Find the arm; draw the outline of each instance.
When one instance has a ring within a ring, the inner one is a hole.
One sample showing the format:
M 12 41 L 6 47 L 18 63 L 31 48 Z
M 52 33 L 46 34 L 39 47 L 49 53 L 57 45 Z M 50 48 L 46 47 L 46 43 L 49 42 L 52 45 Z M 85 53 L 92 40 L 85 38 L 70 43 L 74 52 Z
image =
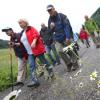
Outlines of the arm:
M 65 15 L 61 15 L 62 17 L 62 21 L 65 33 L 66 33 L 66 39 L 69 39 L 73 36 L 71 36 L 73 33 L 72 28 L 68 19 Z
M 31 44 L 32 49 L 33 48 L 36 47 L 37 38 L 36 40 L 35 38 Z
M 89 33 L 88 28 L 87 22 L 85 22 L 84 25 L 84 30 L 88 33 Z
M 40 32 L 40 36 L 42 39 L 43 36 L 41 30 Z
M 33 40 L 31 44 L 32 49 L 33 48 L 36 47 L 36 43 L 39 37 L 39 33 L 38 32 L 35 28 L 31 27 L 32 34 Z
M 20 46 L 20 43 L 14 43 L 14 45 L 19 46 Z
M 92 21 L 92 22 L 95 27 L 97 31 L 98 29 L 98 27 L 95 21 L 93 19 Z

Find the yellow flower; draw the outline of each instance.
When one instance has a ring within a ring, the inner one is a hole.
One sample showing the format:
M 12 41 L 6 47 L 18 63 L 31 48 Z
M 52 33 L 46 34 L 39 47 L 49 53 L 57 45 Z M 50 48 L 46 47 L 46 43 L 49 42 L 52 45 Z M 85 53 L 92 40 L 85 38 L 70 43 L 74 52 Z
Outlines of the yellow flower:
M 97 71 L 93 71 L 95 72 L 92 72 L 90 76 L 90 80 L 95 80 L 97 77 Z
M 100 87 L 100 79 L 97 83 L 98 87 L 99 89 Z

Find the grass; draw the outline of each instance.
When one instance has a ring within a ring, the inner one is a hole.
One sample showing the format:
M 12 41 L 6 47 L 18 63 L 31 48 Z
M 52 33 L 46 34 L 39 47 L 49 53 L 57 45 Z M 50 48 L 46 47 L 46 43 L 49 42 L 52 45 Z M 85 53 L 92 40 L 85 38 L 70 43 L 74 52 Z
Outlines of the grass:
M 12 51 L 8 49 L 0 49 L 0 91 L 2 91 L 7 88 L 10 87 L 12 82 L 11 81 L 11 65 L 10 54 L 12 54 L 12 60 L 13 74 L 14 82 L 15 82 L 17 78 L 17 74 L 18 70 L 17 67 L 18 69 L 17 64 L 17 59 L 16 58 L 13 49 Z M 51 61 L 45 53 L 45 55 L 46 59 L 50 62 L 48 63 L 53 63 Z M 42 63 L 38 60 L 37 62 L 40 64 Z M 29 76 L 29 67 L 28 69 L 28 73 L 27 73 Z
M 13 73 L 14 81 L 16 81 L 17 71 L 17 60 L 14 54 L 14 52 L 8 49 L 0 49 L 0 91 L 1 91 L 5 89 L 10 86 L 11 86 L 11 69 L 10 58 L 10 54 L 9 54 L 11 51 L 12 55 L 12 61 Z

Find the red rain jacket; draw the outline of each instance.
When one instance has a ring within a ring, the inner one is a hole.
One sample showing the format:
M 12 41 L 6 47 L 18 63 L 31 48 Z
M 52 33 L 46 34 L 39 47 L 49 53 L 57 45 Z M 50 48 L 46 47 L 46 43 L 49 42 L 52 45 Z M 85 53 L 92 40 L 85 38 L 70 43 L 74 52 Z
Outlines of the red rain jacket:
M 89 35 L 88 34 L 85 30 L 81 29 L 79 36 L 79 37 L 81 40 L 86 39 L 88 39 Z
M 37 39 L 36 46 L 37 47 L 31 48 L 33 53 L 33 55 L 38 56 L 40 54 L 46 53 L 45 52 L 45 47 L 42 40 L 39 35 L 38 31 L 33 27 L 32 26 L 28 26 L 27 31 L 26 29 L 26 33 L 27 39 L 31 47 L 31 43 L 32 43 L 34 39 Z

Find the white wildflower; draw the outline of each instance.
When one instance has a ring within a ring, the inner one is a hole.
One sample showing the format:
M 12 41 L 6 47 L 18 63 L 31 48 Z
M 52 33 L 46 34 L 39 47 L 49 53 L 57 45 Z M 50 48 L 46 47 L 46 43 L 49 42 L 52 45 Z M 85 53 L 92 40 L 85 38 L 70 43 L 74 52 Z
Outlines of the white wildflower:
M 77 73 L 73 76 L 78 76 L 80 72 L 81 74 L 82 70 L 81 68 L 78 72 L 77 70 Z
M 80 59 L 78 60 L 79 66 L 82 66 L 82 60 Z
M 72 79 L 72 77 L 70 76 L 71 81 Z
M 79 84 L 80 89 L 81 88 L 83 87 L 83 83 L 81 81 Z

